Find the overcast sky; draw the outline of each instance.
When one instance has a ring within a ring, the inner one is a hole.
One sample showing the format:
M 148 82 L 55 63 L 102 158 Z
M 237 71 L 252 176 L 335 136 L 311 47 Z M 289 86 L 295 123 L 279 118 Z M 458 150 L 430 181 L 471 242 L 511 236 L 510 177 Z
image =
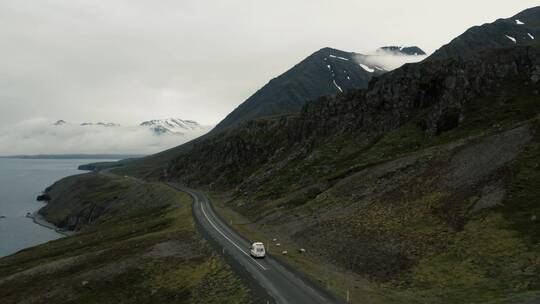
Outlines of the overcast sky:
M 0 0 L 0 128 L 26 120 L 42 119 L 76 121 L 111 121 L 123 124 L 130 124 L 154 118 L 177 117 L 196 120 L 204 124 L 215 124 L 260 87 L 318 49 L 329 46 L 344 50 L 367 53 L 382 45 L 396 44 L 417 45 L 429 52 L 448 42 L 471 26 L 493 21 L 499 17 L 509 17 L 526 8 L 538 5 L 538 1 L 514 0 L 469 0 L 439 1 L 418 0 L 398 1 L 320 0 L 224 1 L 184 0 Z

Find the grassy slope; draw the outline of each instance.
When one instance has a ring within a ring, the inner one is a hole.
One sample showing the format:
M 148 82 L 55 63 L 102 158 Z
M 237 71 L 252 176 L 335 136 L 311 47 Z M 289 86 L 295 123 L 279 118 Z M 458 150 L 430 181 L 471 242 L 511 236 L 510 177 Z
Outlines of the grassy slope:
M 534 218 L 540 216 L 540 149 L 539 96 L 526 93 L 534 90 L 518 85 L 507 88 L 505 96 L 491 96 L 475 100 L 468 104 L 463 122 L 460 127 L 428 140 L 414 121 L 373 142 L 345 139 L 321 145 L 311 156 L 281 170 L 246 196 L 229 197 L 222 193 L 214 193 L 213 197 L 221 207 L 216 209 L 249 238 L 269 241 L 277 237 L 281 245 L 278 251 L 288 250 L 287 260 L 342 296 L 350 288 L 353 300 L 372 303 L 399 302 L 479 303 L 489 301 L 516 302 L 540 292 L 540 221 Z M 489 140 L 495 135 L 525 124 L 529 125 L 533 138 L 511 162 L 502 165 L 472 185 L 444 187 L 440 183 L 451 171 L 452 160 L 464 150 Z M 492 182 L 502 183 L 505 193 L 503 204 L 474 213 L 469 211 L 483 196 L 482 190 Z M 413 162 L 371 180 L 368 173 L 410 156 L 414 158 Z M 308 248 L 308 254 L 301 255 L 295 252 L 301 247 Z M 365 189 L 375 188 L 375 193 L 366 194 Z
M 251 297 L 247 289 L 220 257 L 215 254 L 195 230 L 190 208 L 191 200 L 189 196 L 177 192 L 162 184 L 140 184 L 130 179 L 111 179 L 96 175 L 93 183 L 87 181 L 89 186 L 79 194 L 92 202 L 106 201 L 119 194 L 109 188 L 111 183 L 122 183 L 123 193 L 128 196 L 132 193 L 137 193 L 138 206 L 150 205 L 157 201 L 159 208 L 128 208 L 102 217 L 96 223 L 84 227 L 79 234 L 27 249 L 13 255 L 0 259 L 0 297 L 3 303 L 19 303 L 24 300 L 28 303 L 229 303 L 251 303 Z M 62 187 L 61 181 L 54 187 Z

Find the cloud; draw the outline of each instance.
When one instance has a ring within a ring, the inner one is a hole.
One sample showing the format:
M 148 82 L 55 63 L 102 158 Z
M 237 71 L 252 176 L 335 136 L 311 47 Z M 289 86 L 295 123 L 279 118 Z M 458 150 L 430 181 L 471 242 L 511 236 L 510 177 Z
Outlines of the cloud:
M 0 129 L 0 155 L 41 154 L 150 154 L 179 145 L 206 133 L 211 127 L 205 127 L 192 131 L 185 131 L 181 134 L 170 134 L 158 136 L 147 128 L 139 126 L 123 126 L 107 127 L 95 125 L 82 126 L 78 123 L 67 123 L 63 125 L 55 125 L 49 120 L 42 118 L 34 118 L 15 124 L 8 128 Z
M 423 60 L 429 56 L 425 55 L 414 55 L 416 56 L 397 54 L 399 53 L 378 50 L 372 52 L 368 55 L 361 55 L 359 54 L 355 56 L 355 60 L 359 63 L 365 64 L 372 67 L 379 67 L 389 71 L 393 70 L 400 67 L 405 64 L 419 62 Z
M 0 128 L 34 117 L 43 117 L 50 120 L 60 117 L 69 121 L 108 120 L 123 124 L 155 117 L 189 117 L 205 124 L 215 124 L 239 104 L 274 77 L 282 73 L 315 51 L 326 46 L 361 53 L 384 45 L 413 44 L 432 51 L 461 33 L 470 26 L 512 15 L 529 6 L 537 5 L 538 0 L 508 1 L 493 2 L 489 0 L 441 2 L 422 0 L 399 1 L 315 0 L 286 0 L 264 1 L 236 0 L 184 0 L 180 1 L 114 0 L 101 1 L 81 0 L 0 0 Z

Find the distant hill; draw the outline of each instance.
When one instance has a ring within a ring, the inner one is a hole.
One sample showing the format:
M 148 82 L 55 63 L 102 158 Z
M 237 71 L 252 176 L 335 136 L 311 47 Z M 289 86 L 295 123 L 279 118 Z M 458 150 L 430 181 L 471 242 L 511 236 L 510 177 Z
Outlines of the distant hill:
M 5 158 L 28 159 L 100 159 L 117 160 L 131 158 L 139 158 L 145 155 L 138 155 L 116 154 L 39 154 L 37 155 L 20 155 L 4 156 L 0 156 L 0 158 Z
M 145 128 L 152 132 L 155 135 L 184 135 L 190 133 L 205 133 L 212 127 L 202 125 L 195 121 L 176 118 L 167 118 L 165 119 L 154 119 L 142 122 L 137 125 L 136 127 Z M 107 128 L 112 127 L 122 127 L 120 124 L 112 122 L 86 122 L 75 124 L 63 120 L 59 120 L 52 124 L 52 125 L 59 128 L 71 126 L 92 127 L 103 127 Z M 133 126 L 123 126 L 125 127 L 135 127 Z

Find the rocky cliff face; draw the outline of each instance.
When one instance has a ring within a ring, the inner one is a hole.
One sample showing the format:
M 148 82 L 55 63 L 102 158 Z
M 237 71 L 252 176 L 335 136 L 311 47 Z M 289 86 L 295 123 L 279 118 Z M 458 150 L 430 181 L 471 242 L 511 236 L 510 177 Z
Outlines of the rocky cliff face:
M 341 136 L 375 138 L 408 123 L 414 118 L 427 137 L 432 137 L 459 126 L 464 117 L 463 108 L 472 99 L 496 92 L 504 94 L 505 85 L 512 83 L 529 84 L 538 94 L 540 74 L 540 49 L 535 47 L 515 47 L 511 48 L 486 51 L 466 60 L 452 59 L 425 62 L 417 64 L 410 64 L 371 81 L 368 89 L 323 98 L 305 105 L 300 114 L 247 122 L 221 135 L 208 138 L 195 144 L 192 151 L 173 160 L 167 172 L 168 178 L 174 178 L 190 184 L 236 184 L 259 169 L 260 165 L 269 162 L 275 162 L 299 151 L 307 151 L 314 142 L 320 142 Z

